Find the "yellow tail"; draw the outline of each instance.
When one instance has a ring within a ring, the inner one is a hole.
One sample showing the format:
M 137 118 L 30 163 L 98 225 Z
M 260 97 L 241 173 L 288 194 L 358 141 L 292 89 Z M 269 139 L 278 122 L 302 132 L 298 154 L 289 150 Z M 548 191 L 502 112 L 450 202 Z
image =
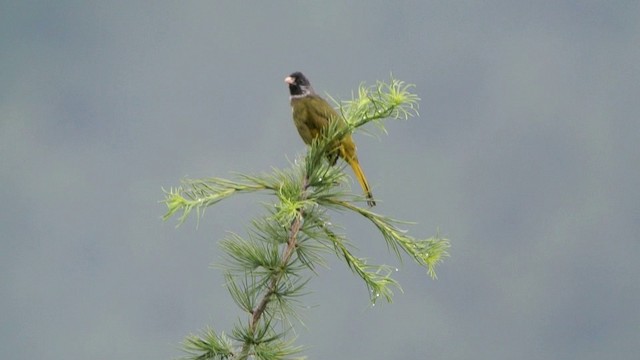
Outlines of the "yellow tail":
M 357 157 L 352 157 L 346 160 L 352 168 L 357 179 L 364 192 L 367 199 L 367 204 L 371 207 L 375 206 L 376 204 L 371 191 L 365 175 L 361 168 Z

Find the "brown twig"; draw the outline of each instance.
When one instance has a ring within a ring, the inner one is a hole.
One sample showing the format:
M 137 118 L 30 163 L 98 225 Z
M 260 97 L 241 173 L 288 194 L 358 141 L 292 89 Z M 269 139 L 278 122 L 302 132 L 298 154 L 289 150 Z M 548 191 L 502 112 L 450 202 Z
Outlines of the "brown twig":
M 254 333 L 262 316 L 264 313 L 268 304 L 275 293 L 279 282 L 284 274 L 284 269 L 287 267 L 297 245 L 298 234 L 302 226 L 304 219 L 304 209 L 301 208 L 297 210 L 297 215 L 291 224 L 289 231 L 289 235 L 286 246 L 283 251 L 279 268 L 282 271 L 273 274 L 267 289 L 259 303 L 252 312 L 252 315 L 250 319 L 249 326 L 251 333 Z M 307 177 L 305 176 L 302 186 L 302 200 L 306 199 L 306 191 L 309 186 Z M 241 354 L 242 354 L 241 358 L 248 358 L 249 344 L 244 344 Z
M 266 292 L 259 304 L 252 312 L 252 317 L 250 323 L 250 328 L 252 332 L 256 329 L 257 325 L 269 302 L 271 297 L 275 292 L 279 280 L 281 279 L 283 272 L 280 272 L 273 275 Z M 297 236 L 303 221 L 303 209 L 298 210 L 298 214 L 292 223 L 289 236 L 286 247 L 283 251 L 282 260 L 280 266 L 281 271 L 287 266 L 295 248 L 297 243 Z

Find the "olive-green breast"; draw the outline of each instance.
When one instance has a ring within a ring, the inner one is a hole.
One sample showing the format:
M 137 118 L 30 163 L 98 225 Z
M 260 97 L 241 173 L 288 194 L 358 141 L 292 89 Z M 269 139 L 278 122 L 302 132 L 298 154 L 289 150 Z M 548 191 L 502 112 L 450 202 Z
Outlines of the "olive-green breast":
M 305 143 L 310 144 L 320 133 L 324 126 L 334 119 L 339 119 L 338 113 L 322 98 L 314 94 L 299 98 L 293 98 L 291 101 L 294 122 L 299 133 Z

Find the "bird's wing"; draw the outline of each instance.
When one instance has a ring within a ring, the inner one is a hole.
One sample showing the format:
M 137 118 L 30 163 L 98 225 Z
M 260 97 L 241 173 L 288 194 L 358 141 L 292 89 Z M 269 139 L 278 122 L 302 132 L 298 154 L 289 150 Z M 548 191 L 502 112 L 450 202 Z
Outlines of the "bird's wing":
M 309 119 L 311 123 L 309 126 L 320 130 L 329 124 L 330 121 L 333 121 L 339 118 L 338 113 L 322 98 L 316 95 L 309 96 L 308 112 L 309 110 Z

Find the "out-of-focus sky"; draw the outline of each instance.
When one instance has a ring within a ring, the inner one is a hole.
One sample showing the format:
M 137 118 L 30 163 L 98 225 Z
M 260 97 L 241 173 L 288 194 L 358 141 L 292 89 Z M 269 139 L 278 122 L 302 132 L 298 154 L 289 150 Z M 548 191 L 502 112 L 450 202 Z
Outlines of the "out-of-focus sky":
M 181 177 L 230 176 L 231 172 L 258 173 L 283 166 L 306 150 L 292 123 L 284 77 L 297 69 L 306 73 L 318 92 L 346 100 L 362 81 L 370 83 L 393 76 L 414 84 L 421 99 L 419 118 L 387 124 L 389 134 L 376 138 L 356 134 L 360 158 L 379 203 L 375 211 L 418 223 L 408 228 L 415 237 L 427 237 L 439 230 L 452 241 L 451 256 L 439 269 L 437 282 L 409 260 L 400 265 L 373 228 L 358 216 L 335 214 L 335 218 L 358 247 L 357 255 L 399 267 L 396 277 L 403 287 L 391 304 L 369 308 L 365 286 L 329 253 L 329 266 L 312 279 L 297 343 L 310 347 L 305 353 L 312 359 L 631 359 L 640 352 L 640 120 L 640 4 L 636 1 L 445 2 L 441 1 L 294 2 L 146 1 L 106 2 L 64 1 L 13 1 L 0 6 L 0 359 L 170 359 L 181 355 L 179 344 L 185 336 L 209 326 L 225 332 L 242 316 L 225 291 L 220 271 L 209 267 L 221 257 L 217 243 L 229 230 L 242 234 L 251 217 L 262 213 L 261 203 L 271 198 L 249 195 L 230 199 L 208 210 L 197 229 L 193 219 L 176 230 L 174 221 L 161 222 L 163 189 L 178 185 Z

